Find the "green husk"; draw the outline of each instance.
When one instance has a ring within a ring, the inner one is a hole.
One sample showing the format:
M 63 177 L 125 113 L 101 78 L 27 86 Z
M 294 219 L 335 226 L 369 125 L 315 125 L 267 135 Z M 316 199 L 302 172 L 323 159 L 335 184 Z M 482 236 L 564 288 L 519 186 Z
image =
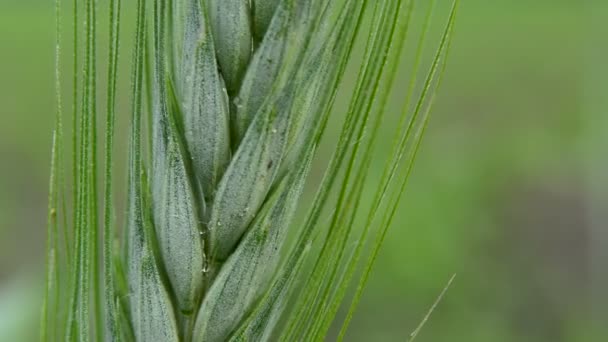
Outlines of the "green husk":
M 284 241 L 297 205 L 310 164 L 310 158 L 293 177 L 283 180 L 276 189 L 241 242 L 238 247 L 231 255 L 221 269 L 205 297 L 198 315 L 194 331 L 195 340 L 206 341 L 216 341 L 225 340 L 243 318 L 260 295 L 263 289 L 267 288 L 279 262 Z
M 251 57 L 252 45 L 251 16 L 247 0 L 203 0 L 207 6 L 213 34 L 215 40 L 218 62 L 223 74 L 229 94 L 233 94 L 237 92 L 243 76 L 246 70 Z

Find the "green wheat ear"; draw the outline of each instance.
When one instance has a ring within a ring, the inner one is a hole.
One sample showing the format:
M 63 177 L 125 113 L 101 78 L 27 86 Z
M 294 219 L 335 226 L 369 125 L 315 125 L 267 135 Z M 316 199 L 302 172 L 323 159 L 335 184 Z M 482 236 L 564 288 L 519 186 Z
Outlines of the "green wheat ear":
M 74 33 L 72 125 L 73 192 L 68 193 L 65 181 L 61 81 L 61 1 L 56 0 L 57 31 L 56 72 L 58 109 L 53 143 L 49 205 L 47 280 L 41 339 L 45 341 L 213 341 L 324 340 L 351 283 L 358 285 L 338 339 L 342 340 L 402 195 L 442 77 L 459 1 L 455 0 L 421 92 L 415 95 L 416 77 L 412 78 L 393 139 L 393 147 L 378 183 L 367 184 L 386 112 L 386 105 L 394 84 L 415 5 L 414 0 L 137 0 L 134 18 L 121 16 L 121 0 L 110 0 L 107 92 L 103 177 L 98 177 L 98 97 L 96 1 L 71 2 Z M 128 191 L 116 193 L 126 199 L 126 226 L 117 230 L 114 215 L 114 127 L 116 103 L 120 28 L 126 19 L 135 23 L 131 96 L 128 164 Z M 301 224 L 293 219 L 297 210 L 306 204 L 300 200 L 317 150 L 334 109 L 334 103 L 349 61 L 355 61 L 353 50 L 357 40 L 367 43 L 333 153 L 309 210 Z M 418 73 L 434 4 L 432 0 L 417 45 L 413 76 Z M 98 196 L 98 178 L 104 181 L 104 196 Z M 371 254 L 363 259 L 366 242 L 371 243 Z M 96 212 L 103 202 L 103 221 Z M 357 267 L 364 267 L 361 277 L 355 277 Z M 370 188 L 373 200 L 363 201 Z

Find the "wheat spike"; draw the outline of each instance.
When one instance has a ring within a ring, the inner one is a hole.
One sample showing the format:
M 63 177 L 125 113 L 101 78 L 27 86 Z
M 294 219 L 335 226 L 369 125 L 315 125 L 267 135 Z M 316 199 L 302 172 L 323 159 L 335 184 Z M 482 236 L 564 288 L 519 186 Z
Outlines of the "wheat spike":
M 400 197 L 426 124 L 434 90 L 439 86 L 458 1 L 454 1 L 452 12 L 410 122 L 406 121 L 409 95 L 394 137 L 395 145 L 371 205 L 360 209 L 364 188 L 403 45 L 393 43 L 394 36 L 404 40 L 407 27 L 398 25 L 401 17 L 408 23 L 414 0 L 137 0 L 132 75 L 126 224 L 119 238 L 114 227 L 112 194 L 113 144 L 120 13 L 121 0 L 110 1 L 110 47 L 105 157 L 103 237 L 103 291 L 100 282 L 97 206 L 96 42 L 95 0 L 85 0 L 85 48 L 82 107 L 74 105 L 73 160 L 73 243 L 64 217 L 66 253 L 58 253 L 58 238 L 49 239 L 47 284 L 41 340 L 89 341 L 94 333 L 95 340 L 122 341 L 213 342 L 217 341 L 322 340 L 328 332 L 354 275 L 373 223 L 381 220 L 371 256 L 363 260 L 364 271 L 341 333 L 341 341 Z M 332 156 L 306 216 L 297 225 L 293 221 L 315 154 L 324 134 L 338 90 L 358 37 L 368 37 L 354 89 Z M 61 124 L 58 120 L 52 168 L 48 234 L 57 235 L 56 208 L 66 217 L 66 209 L 57 204 L 65 193 L 58 164 L 61 160 Z M 78 1 L 74 1 L 74 96 L 79 95 Z M 55 284 L 63 280 L 52 272 L 70 277 L 66 290 Z M 403 163 L 408 171 L 402 175 L 396 172 Z M 357 242 L 353 253 L 347 253 L 351 241 Z M 291 296 L 295 288 L 303 290 L 300 297 Z M 61 323 L 50 331 L 49 322 Z M 379 85 L 385 77 L 388 81 L 387 87 Z M 74 262 L 58 263 L 56 257 Z M 357 223 L 359 214 L 368 218 Z M 123 253 L 114 252 L 119 243 Z M 62 11 L 58 0 L 57 15 Z
M 279 263 L 280 251 L 298 200 L 310 161 L 291 168 L 286 166 L 287 155 L 301 154 L 299 150 L 288 149 L 288 143 L 313 134 L 308 112 L 312 103 L 298 99 L 298 93 L 320 87 L 316 74 L 309 69 L 296 67 L 305 60 L 305 44 L 313 27 L 311 4 L 306 0 L 258 1 L 234 0 L 176 0 L 172 2 L 156 0 L 154 6 L 152 73 L 152 146 L 150 174 L 151 205 L 136 205 L 144 200 L 132 194 L 131 202 L 128 276 L 131 294 L 131 323 L 138 341 L 161 335 L 144 329 L 161 326 L 169 330 L 163 338 L 202 341 L 222 341 L 230 336 L 268 286 Z M 173 295 L 172 310 L 168 308 L 165 292 Z M 158 300 L 150 302 L 140 296 L 159 294 Z M 155 229 L 143 229 L 148 215 Z M 139 184 L 136 175 L 142 172 L 133 171 L 132 186 Z M 177 324 L 180 333 L 171 335 L 172 327 Z M 161 280 L 160 273 L 166 274 L 167 281 Z M 139 211 L 150 210 L 149 215 Z

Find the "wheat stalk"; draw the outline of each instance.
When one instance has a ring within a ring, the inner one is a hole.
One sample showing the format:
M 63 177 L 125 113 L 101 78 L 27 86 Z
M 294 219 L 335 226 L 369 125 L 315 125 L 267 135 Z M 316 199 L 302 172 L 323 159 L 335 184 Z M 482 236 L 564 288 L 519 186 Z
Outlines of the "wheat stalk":
M 66 266 L 73 276 L 69 282 L 71 293 L 62 330 L 49 334 L 50 315 L 43 317 L 43 339 L 89 340 L 93 328 L 97 340 L 128 341 L 256 341 L 277 338 L 284 340 L 323 340 L 353 276 L 371 227 L 381 218 L 372 256 L 362 264 L 367 269 L 359 284 L 361 290 L 401 195 L 427 119 L 434 89 L 438 88 L 454 20 L 455 4 L 424 86 L 408 122 L 409 98 L 404 104 L 401 123 L 395 134 L 395 147 L 370 207 L 363 209 L 367 214 L 355 253 L 346 253 L 356 228 L 361 199 L 383 117 L 409 23 L 413 0 L 348 0 L 332 2 L 312 0 L 137 0 L 133 59 L 129 145 L 127 222 L 122 239 L 117 238 L 112 222 L 112 160 L 117 70 L 120 0 L 111 0 L 109 66 L 105 158 L 104 265 L 105 305 L 101 300 L 97 270 L 96 174 L 87 170 L 96 166 L 95 79 L 95 1 L 87 0 L 84 98 L 74 142 L 81 143 L 74 160 L 77 165 L 73 244 L 68 241 L 67 253 L 73 249 L 76 261 Z M 366 51 L 334 154 L 304 223 L 297 225 L 293 221 L 317 147 L 324 133 L 339 85 L 366 14 L 371 18 Z M 57 227 L 49 230 L 49 270 L 57 270 L 56 244 Z M 314 240 L 320 247 L 310 273 L 302 270 Z M 51 298 L 52 289 L 61 287 L 50 271 L 46 299 L 58 304 L 61 295 Z M 52 186 L 50 212 L 57 202 L 62 189 Z M 327 226 L 319 221 L 327 206 L 333 206 Z M 291 293 L 303 283 L 302 296 L 290 302 Z M 89 292 L 94 295 L 93 314 L 89 314 Z M 115 238 L 122 246 L 123 254 L 115 252 Z M 53 175 L 56 171 L 61 159 L 53 159 Z M 360 289 L 353 300 L 352 311 L 360 295 Z M 335 201 L 328 196 L 334 190 L 338 195 Z M 90 315 L 94 318 L 92 330 L 87 321 Z M 79 14 L 74 1 L 74 23 Z M 366 127 L 372 127 L 370 137 L 365 136 Z M 406 167 L 406 173 L 399 175 L 398 167 Z M 380 85 L 387 74 L 387 86 Z

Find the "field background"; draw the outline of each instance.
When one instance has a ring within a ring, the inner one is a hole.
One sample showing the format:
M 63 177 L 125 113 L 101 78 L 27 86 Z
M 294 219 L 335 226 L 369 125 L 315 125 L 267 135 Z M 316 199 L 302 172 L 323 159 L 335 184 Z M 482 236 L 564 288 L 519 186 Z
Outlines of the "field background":
M 608 64 L 608 8 L 604 1 L 550 0 L 463 0 L 447 73 L 397 224 L 390 231 L 347 341 L 405 341 L 424 315 L 452 274 L 457 273 L 455 282 L 420 335 L 418 341 L 512 342 L 585 342 L 608 341 L 608 153 Z M 43 270 L 46 198 L 52 121 L 54 111 L 53 72 L 54 25 L 52 4 L 36 0 L 3 0 L 0 6 L 0 341 L 35 341 Z M 441 0 L 437 28 L 449 3 Z M 122 47 L 130 48 L 129 40 L 123 40 Z

